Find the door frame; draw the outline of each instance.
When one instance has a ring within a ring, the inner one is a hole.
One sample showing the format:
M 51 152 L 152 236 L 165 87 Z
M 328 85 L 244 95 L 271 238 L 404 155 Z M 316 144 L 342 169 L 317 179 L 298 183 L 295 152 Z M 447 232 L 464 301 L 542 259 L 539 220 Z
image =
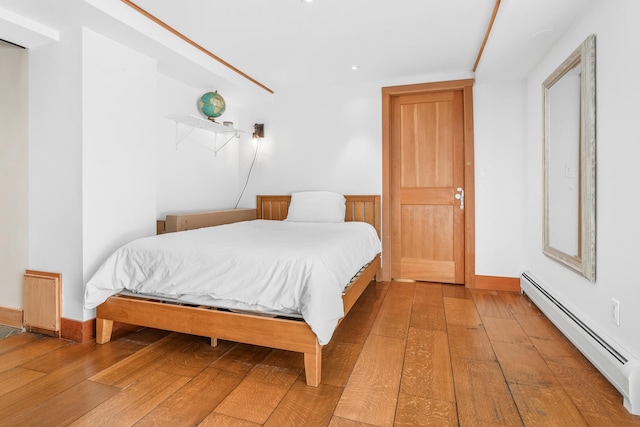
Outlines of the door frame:
M 473 105 L 472 90 L 474 79 L 466 79 L 440 82 L 383 87 L 382 92 L 382 178 L 383 182 L 382 191 L 382 280 L 387 281 L 391 279 L 391 253 L 392 249 L 390 232 L 391 220 L 391 211 L 390 200 L 391 188 L 390 177 L 391 127 L 392 117 L 391 104 L 394 97 L 410 94 L 460 90 L 463 92 L 464 136 L 464 180 L 465 202 L 465 229 L 464 236 L 465 249 L 464 253 L 465 273 L 465 288 L 475 288 L 475 183 L 474 158 Z

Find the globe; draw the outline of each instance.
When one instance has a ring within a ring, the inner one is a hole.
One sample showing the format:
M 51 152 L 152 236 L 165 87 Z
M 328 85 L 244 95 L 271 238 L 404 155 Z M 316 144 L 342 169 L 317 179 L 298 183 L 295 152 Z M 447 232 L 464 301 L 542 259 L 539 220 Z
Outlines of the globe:
M 201 96 L 198 102 L 198 106 L 201 112 L 209 119 L 215 121 L 214 119 L 221 116 L 224 112 L 226 108 L 226 104 L 224 98 L 216 92 L 207 92 Z

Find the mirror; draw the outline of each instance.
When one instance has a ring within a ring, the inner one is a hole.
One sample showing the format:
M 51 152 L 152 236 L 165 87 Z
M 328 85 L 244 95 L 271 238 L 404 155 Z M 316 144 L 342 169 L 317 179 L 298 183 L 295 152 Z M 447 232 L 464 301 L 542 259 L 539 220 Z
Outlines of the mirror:
M 544 213 L 543 250 L 544 254 L 581 274 L 590 280 L 595 282 L 595 61 L 595 36 L 591 35 L 543 82 L 544 124 Z

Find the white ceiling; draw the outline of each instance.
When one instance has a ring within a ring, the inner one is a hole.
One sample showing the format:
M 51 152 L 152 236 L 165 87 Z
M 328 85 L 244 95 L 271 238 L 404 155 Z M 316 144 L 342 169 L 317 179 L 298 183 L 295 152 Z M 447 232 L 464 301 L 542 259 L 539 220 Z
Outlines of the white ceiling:
M 382 80 L 400 77 L 471 70 L 490 20 L 495 0 L 396 0 L 390 1 L 354 0 L 316 0 L 307 4 L 299 0 L 192 0 L 185 2 L 146 0 L 135 0 L 136 4 L 241 70 L 274 90 L 320 84 L 327 85 L 347 83 L 357 79 Z M 355 72 L 350 68 L 355 64 L 360 68 Z
M 310 86 L 340 85 L 366 81 L 385 82 L 401 81 L 420 82 L 431 76 L 473 75 L 473 68 L 492 15 L 495 0 L 315 0 L 311 3 L 295 0 L 133 0 L 135 4 L 249 76 L 276 92 Z M 193 83 L 211 86 L 212 75 L 205 60 L 195 67 L 184 64 L 184 56 L 203 55 L 183 41 L 118 0 L 0 0 L 0 38 L 5 38 L 7 21 L 16 21 L 16 17 L 6 18 L 8 12 L 59 32 L 78 25 L 84 25 L 158 58 L 160 65 L 171 73 L 192 72 L 189 78 Z M 595 0 L 502 0 L 496 20 L 479 65 L 479 71 L 486 75 L 521 79 L 584 9 Z M 217 74 L 223 77 L 213 84 L 234 86 L 252 83 L 227 69 Z

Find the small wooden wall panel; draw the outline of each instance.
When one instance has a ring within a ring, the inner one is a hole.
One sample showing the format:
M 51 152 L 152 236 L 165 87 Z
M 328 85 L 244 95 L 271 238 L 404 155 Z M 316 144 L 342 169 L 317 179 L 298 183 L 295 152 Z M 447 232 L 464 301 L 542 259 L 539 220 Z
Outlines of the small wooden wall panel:
M 25 327 L 30 328 L 36 328 L 56 332 L 60 331 L 61 315 L 61 274 L 37 271 L 31 270 L 27 270 L 24 279 L 23 289 L 24 321 Z

